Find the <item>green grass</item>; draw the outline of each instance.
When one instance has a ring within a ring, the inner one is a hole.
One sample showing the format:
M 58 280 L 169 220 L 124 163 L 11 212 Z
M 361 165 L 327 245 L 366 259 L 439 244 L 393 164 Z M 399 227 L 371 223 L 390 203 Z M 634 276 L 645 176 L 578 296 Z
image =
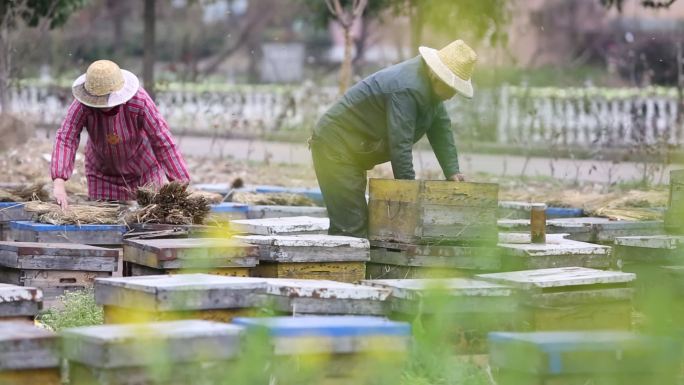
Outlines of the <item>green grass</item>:
M 61 308 L 49 309 L 38 316 L 37 320 L 53 331 L 57 331 L 68 328 L 95 325 L 99 325 L 104 323 L 104 316 L 102 307 L 96 304 L 93 290 L 79 290 L 68 292 L 59 298 Z

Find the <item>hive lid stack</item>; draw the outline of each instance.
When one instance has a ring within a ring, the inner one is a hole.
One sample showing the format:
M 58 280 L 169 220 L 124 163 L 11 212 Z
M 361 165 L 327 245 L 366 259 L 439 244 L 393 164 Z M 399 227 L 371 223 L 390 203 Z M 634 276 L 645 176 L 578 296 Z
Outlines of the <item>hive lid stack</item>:
M 670 339 L 641 336 L 626 332 L 596 331 L 584 331 L 580 332 L 563 331 L 557 332 L 513 333 L 492 333 L 489 337 L 490 364 L 496 384 L 505 385 L 582 384 L 611 384 L 630 385 L 653 384 L 675 384 L 681 357 L 681 348 L 676 341 Z
M 98 224 L 76 225 L 55 225 L 39 223 L 31 221 L 12 221 L 10 224 L 10 236 L 9 240 L 21 242 L 60 243 L 72 243 L 101 246 L 120 246 L 123 241 L 123 236 L 127 231 L 127 227 L 122 225 L 102 225 Z
M 337 315 L 386 315 L 386 300 L 390 294 L 390 290 L 339 282 L 322 280 L 282 279 L 268 279 L 266 289 L 266 306 L 271 306 L 278 311 L 295 314 Z
M 232 277 L 204 274 L 181 274 L 101 279 L 97 280 L 95 286 L 95 297 L 98 304 L 104 306 L 105 323 L 128 323 L 197 318 L 211 320 L 228 321 L 237 315 L 247 315 L 262 304 L 262 297 L 266 287 L 266 280 L 254 278 Z
M 636 278 L 635 274 L 575 267 L 543 269 L 477 275 L 478 279 L 505 285 L 519 290 L 521 296 L 520 305 L 527 328 L 538 331 L 557 330 L 627 330 L 631 328 L 632 303 L 634 292 L 632 284 Z
M 498 185 L 478 183 L 457 183 L 446 181 L 419 181 L 371 179 L 369 187 L 369 238 L 371 242 L 371 262 L 368 266 L 367 277 L 375 279 L 382 278 L 413 278 L 466 276 L 483 272 L 500 270 L 501 262 L 498 258 L 496 246 L 498 238 L 497 224 L 498 196 Z
M 124 244 L 124 260 L 126 264 L 127 275 L 136 276 L 147 275 L 170 274 L 204 272 L 221 275 L 246 277 L 258 262 L 258 249 L 245 243 L 230 239 L 216 238 L 180 238 L 172 239 L 127 240 Z
M 396 322 L 376 317 L 344 316 L 304 316 L 300 317 L 240 318 L 234 320 L 235 324 L 246 327 L 248 333 L 266 332 L 277 360 L 269 365 L 272 378 L 289 377 L 294 368 L 305 370 L 308 362 L 316 372 L 310 383 L 327 383 L 326 380 L 336 380 L 346 384 L 359 383 L 394 383 L 399 380 L 411 340 L 411 328 L 408 323 Z
M 61 385 L 59 358 L 58 336 L 52 332 L 35 326 L 26 322 L 10 322 L 0 322 L 0 384 L 19 385 L 39 384 L 44 385 Z
M 466 278 L 451 278 L 447 279 L 407 279 L 365 280 L 362 284 L 371 286 L 389 289 L 392 293 L 388 301 L 391 317 L 400 320 L 415 321 L 418 316 L 425 328 L 439 330 L 447 323 L 450 330 L 444 330 L 446 338 L 450 338 L 458 351 L 462 353 L 481 353 L 485 351 L 486 334 L 491 331 L 500 330 L 515 330 L 519 325 L 516 291 L 510 287 L 486 281 Z M 432 322 L 437 322 L 433 327 Z
M 34 318 L 42 308 L 42 291 L 36 288 L 6 284 L 0 284 L 0 322 L 11 321 L 24 321 L 32 323 Z
M 369 258 L 369 243 L 366 239 L 318 234 L 301 234 L 299 235 L 252 235 L 235 237 L 241 241 L 257 246 L 259 250 L 259 264 L 254 270 L 254 276 L 273 278 L 314 279 L 332 280 L 343 282 L 357 282 L 363 279 L 365 275 L 365 265 Z
M 47 306 L 51 306 L 59 296 L 70 290 L 92 288 L 94 280 L 98 278 L 110 277 L 118 268 L 119 250 L 69 243 L 4 242 L 0 242 L 0 282 L 23 286 L 35 287 L 41 289 Z
M 62 332 L 64 358 L 68 361 L 70 384 L 106 385 L 161 384 L 221 384 L 230 373 L 229 364 L 239 354 L 242 329 L 233 325 L 200 320 L 184 320 L 136 325 L 106 325 L 69 329 Z

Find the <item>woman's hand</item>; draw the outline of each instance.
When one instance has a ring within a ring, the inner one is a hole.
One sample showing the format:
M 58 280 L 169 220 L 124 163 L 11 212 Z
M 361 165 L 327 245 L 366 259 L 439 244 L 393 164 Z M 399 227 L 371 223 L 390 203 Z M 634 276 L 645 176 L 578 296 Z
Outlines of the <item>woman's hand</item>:
M 62 210 L 66 210 L 68 207 L 68 200 L 66 191 L 65 186 L 65 180 L 57 178 L 53 182 L 53 195 L 57 204 L 61 206 Z

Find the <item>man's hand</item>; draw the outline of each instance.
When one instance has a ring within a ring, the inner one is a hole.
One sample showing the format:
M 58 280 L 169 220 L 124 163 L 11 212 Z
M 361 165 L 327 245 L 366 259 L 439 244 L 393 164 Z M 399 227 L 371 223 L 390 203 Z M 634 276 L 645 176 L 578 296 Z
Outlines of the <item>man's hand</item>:
M 53 195 L 57 204 L 61 206 L 62 210 L 66 210 L 68 207 L 68 202 L 67 195 L 65 187 L 65 180 L 58 178 L 53 181 Z
M 459 173 L 457 173 L 448 178 L 449 180 L 459 182 L 463 182 L 465 181 L 465 177 L 463 174 Z

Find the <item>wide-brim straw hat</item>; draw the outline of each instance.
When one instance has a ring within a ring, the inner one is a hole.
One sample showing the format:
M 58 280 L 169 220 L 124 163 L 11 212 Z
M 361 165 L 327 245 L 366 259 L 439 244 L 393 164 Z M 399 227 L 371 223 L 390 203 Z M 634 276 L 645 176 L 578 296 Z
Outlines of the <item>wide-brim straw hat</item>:
M 75 98 L 84 105 L 97 108 L 110 108 L 125 103 L 133 97 L 138 91 L 140 84 L 138 78 L 132 73 L 126 70 L 121 70 L 116 63 L 108 60 L 99 60 L 92 63 L 88 68 L 86 73 L 78 77 L 74 82 L 72 86 L 72 92 Z
M 424 60 L 429 67 L 442 81 L 462 95 L 468 98 L 472 98 L 474 94 L 471 78 L 477 58 L 477 54 L 466 43 L 461 40 L 456 40 L 447 46 L 439 50 L 423 46 L 419 47 L 419 51 Z

